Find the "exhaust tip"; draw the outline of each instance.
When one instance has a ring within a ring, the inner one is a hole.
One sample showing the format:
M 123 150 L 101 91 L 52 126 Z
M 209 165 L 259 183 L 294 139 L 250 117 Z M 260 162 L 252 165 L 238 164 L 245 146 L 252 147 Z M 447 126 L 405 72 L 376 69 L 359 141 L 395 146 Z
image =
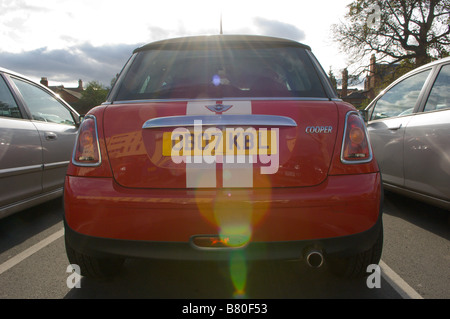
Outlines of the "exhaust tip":
M 305 255 L 305 257 L 306 263 L 312 268 L 318 268 L 322 266 L 324 261 L 324 258 L 322 253 L 320 250 L 312 249 L 310 251 L 309 249 Z

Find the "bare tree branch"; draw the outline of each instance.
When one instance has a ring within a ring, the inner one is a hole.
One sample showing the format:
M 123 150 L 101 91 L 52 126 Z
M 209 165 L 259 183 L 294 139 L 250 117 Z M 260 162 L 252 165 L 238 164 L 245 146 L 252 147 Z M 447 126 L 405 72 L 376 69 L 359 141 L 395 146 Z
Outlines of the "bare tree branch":
M 355 0 L 348 7 L 350 12 L 345 16 L 346 21 L 334 26 L 334 40 L 341 44 L 342 51 L 349 52 L 350 64 L 361 63 L 361 60 L 367 60 L 370 55 L 374 53 L 387 60 L 398 62 L 411 59 L 415 60 L 415 66 L 421 65 L 432 59 L 448 55 L 450 51 L 450 0 L 388 0 L 384 1 L 362 0 Z M 377 29 L 368 26 L 368 19 L 373 13 L 376 5 L 380 8 L 379 25 Z
M 333 26 L 333 40 L 340 44 L 341 51 L 346 53 L 348 57 L 349 78 L 360 79 L 370 71 L 373 76 L 374 68 L 371 69 L 369 60 L 372 55 L 376 55 L 377 64 L 382 63 L 396 67 L 396 71 L 383 80 L 393 80 L 392 76 L 399 76 L 413 68 L 424 64 L 433 59 L 437 59 L 450 55 L 450 0 L 355 0 L 347 6 L 349 10 L 342 22 Z M 383 72 L 388 67 L 376 67 Z M 378 22 L 373 24 L 374 19 Z

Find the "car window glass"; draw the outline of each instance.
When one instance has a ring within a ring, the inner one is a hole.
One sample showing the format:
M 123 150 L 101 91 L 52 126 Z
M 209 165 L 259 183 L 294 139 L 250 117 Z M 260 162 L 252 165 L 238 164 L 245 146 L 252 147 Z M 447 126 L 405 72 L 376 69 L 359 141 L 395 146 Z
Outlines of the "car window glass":
M 18 118 L 22 118 L 19 108 L 3 78 L 0 75 L 0 116 Z
M 54 123 L 74 125 L 75 123 L 70 111 L 66 108 L 56 99 L 53 96 L 36 86 L 21 80 L 13 78 L 14 82 L 22 95 L 24 100 L 30 111 L 33 119 L 35 120 Z
M 201 49 L 189 50 L 172 50 L 168 49 L 144 51 L 138 54 L 121 85 L 117 99 L 124 100 L 183 98 L 214 98 L 247 97 L 326 97 L 319 78 L 304 49 L 288 47 L 260 48 L 245 48 L 240 47 L 217 50 L 205 50 Z
M 415 107 L 418 98 L 424 84 L 431 70 L 426 70 L 405 79 L 397 84 L 384 94 L 376 103 L 371 116 L 371 120 L 407 115 L 412 113 Z
M 450 108 L 450 63 L 442 67 L 432 89 L 426 104 L 424 111 L 431 111 L 443 109 Z

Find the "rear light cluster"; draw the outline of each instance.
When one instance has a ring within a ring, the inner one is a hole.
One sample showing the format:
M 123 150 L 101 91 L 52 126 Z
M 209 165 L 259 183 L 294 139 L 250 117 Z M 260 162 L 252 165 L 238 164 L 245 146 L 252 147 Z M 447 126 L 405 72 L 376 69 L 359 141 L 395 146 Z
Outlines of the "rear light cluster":
M 80 166 L 97 166 L 101 164 L 101 155 L 99 147 L 97 129 L 97 122 L 95 116 L 91 115 L 87 115 L 81 124 L 79 131 L 78 136 L 73 154 L 73 164 Z
M 346 164 L 366 163 L 372 161 L 372 152 L 364 122 L 362 118 L 358 112 L 349 112 L 346 117 L 345 128 L 342 148 L 341 153 L 341 161 Z

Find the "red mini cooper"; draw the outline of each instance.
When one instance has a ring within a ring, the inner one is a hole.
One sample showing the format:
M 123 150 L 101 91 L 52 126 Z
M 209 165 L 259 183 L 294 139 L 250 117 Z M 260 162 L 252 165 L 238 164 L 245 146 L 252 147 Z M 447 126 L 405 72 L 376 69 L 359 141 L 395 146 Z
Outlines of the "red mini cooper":
M 354 107 L 339 100 L 326 75 L 308 46 L 289 40 L 271 37 L 218 35 L 178 38 L 151 43 L 135 50 L 118 78 L 105 103 L 92 109 L 82 122 L 65 182 L 65 239 L 69 261 L 80 266 L 82 275 L 96 277 L 112 275 L 120 269 L 125 258 L 134 257 L 192 260 L 225 260 L 238 250 L 246 260 L 301 259 L 314 268 L 326 263 L 335 274 L 346 276 L 365 275 L 368 265 L 379 263 L 382 247 L 381 176 L 372 152 L 363 120 Z

